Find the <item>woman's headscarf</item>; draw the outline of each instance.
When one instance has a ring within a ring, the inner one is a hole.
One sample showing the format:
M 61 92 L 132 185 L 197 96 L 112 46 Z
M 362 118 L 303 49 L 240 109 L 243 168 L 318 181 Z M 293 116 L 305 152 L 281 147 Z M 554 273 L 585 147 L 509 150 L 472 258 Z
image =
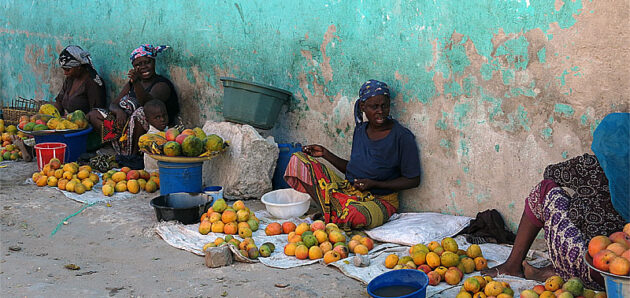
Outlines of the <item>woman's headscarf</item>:
M 371 79 L 364 83 L 361 87 L 359 91 L 359 97 L 354 106 L 355 123 L 359 124 L 363 122 L 363 114 L 360 108 L 360 102 L 364 102 L 368 99 L 374 96 L 381 95 L 390 96 L 390 92 L 388 87 L 386 83 Z
M 103 84 L 101 79 L 95 69 L 93 65 L 91 60 L 90 53 L 84 50 L 80 47 L 75 45 L 69 45 L 60 52 L 59 57 L 59 63 L 62 68 L 70 68 L 77 67 L 82 65 L 86 65 L 93 80 L 100 86 Z
M 147 44 L 143 44 L 137 48 L 132 51 L 130 58 L 131 62 L 140 57 L 147 56 L 151 58 L 156 58 L 157 54 L 170 47 L 169 46 L 163 45 L 162 45 L 155 47 L 153 45 Z
M 630 141 L 630 113 L 613 113 L 606 116 L 598 126 L 594 132 L 593 141 L 591 148 L 595 154 L 609 182 L 609 189 L 613 206 L 618 213 L 623 217 L 626 222 L 630 222 L 630 157 L 629 153 Z

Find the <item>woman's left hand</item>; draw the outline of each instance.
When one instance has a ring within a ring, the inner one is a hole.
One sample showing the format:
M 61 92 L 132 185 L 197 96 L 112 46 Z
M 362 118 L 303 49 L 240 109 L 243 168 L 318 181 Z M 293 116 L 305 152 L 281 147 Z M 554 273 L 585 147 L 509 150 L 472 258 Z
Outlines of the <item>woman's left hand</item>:
M 357 189 L 361 191 L 363 191 L 371 189 L 375 187 L 377 182 L 377 181 L 369 179 L 355 179 L 353 183 L 353 186 Z

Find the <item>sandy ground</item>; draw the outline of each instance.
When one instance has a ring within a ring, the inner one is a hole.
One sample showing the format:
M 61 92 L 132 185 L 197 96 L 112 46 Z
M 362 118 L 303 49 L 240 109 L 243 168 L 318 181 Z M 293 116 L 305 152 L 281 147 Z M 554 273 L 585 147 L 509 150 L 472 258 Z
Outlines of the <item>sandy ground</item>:
M 24 184 L 25 180 L 36 170 L 36 163 L 14 162 L 5 162 L 6 168 L 0 168 L 0 297 L 91 297 L 96 296 L 151 297 L 155 296 L 190 297 L 366 297 L 365 285 L 344 275 L 336 269 L 315 264 L 286 270 L 276 269 L 259 264 L 236 263 L 230 266 L 215 269 L 207 268 L 202 257 L 171 247 L 154 233 L 155 215 L 149 202 L 153 195 L 144 194 L 132 199 L 114 202 L 111 207 L 101 204 L 90 207 L 71 219 L 52 236 L 52 232 L 60 221 L 81 208 L 82 204 L 69 199 L 56 189 Z M 254 209 L 264 208 L 260 201 L 246 201 L 247 205 Z M 63 267 L 69 264 L 79 265 L 80 270 L 70 270 Z M 289 285 L 282 288 L 275 285 Z

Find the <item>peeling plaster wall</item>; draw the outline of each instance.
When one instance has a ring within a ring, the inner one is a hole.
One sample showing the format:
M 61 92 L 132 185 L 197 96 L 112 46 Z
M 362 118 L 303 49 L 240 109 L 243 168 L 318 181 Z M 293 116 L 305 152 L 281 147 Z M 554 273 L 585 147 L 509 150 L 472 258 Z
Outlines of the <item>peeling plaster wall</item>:
M 110 99 L 120 90 L 130 66 L 127 54 L 140 43 L 167 44 L 173 48 L 159 57 L 158 72 L 171 78 L 177 87 L 187 122 L 198 125 L 207 119 L 222 120 L 222 88 L 219 76 L 232 76 L 291 90 L 295 96 L 270 134 L 279 142 L 321 143 L 345 158 L 349 156 L 353 126 L 352 108 L 359 86 L 370 77 L 388 82 L 393 90 L 393 115 L 414 132 L 420 147 L 424 173 L 421 187 L 403 193 L 403 210 L 426 210 L 473 216 L 479 211 L 496 207 L 506 218 L 511 228 L 515 228 L 530 188 L 540 180 L 545 166 L 589 151 L 593 130 L 608 112 L 629 111 L 629 2 L 625 0 L 600 1 L 560 0 L 553 1 L 509 0 L 453 1 L 178 1 L 16 1 L 4 0 L 0 5 L 0 95 L 4 103 L 17 96 L 52 99 L 60 87 L 64 76 L 56 63 L 57 54 L 66 44 L 78 44 L 91 51 L 96 67 L 107 83 Z

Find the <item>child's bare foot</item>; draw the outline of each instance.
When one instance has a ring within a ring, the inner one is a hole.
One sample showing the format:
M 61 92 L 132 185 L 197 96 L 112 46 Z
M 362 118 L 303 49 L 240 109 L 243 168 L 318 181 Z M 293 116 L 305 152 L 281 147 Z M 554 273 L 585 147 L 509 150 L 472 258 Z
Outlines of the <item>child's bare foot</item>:
M 32 156 L 21 138 L 17 136 L 12 136 L 12 143 L 21 151 L 23 160 L 27 162 L 33 161 L 32 160 Z
M 533 280 L 544 282 L 547 279 L 556 274 L 552 265 L 541 268 L 537 268 L 531 265 L 525 261 L 522 262 L 523 267 L 524 277 L 528 279 Z
M 525 277 L 522 266 L 511 265 L 507 263 L 503 263 L 501 264 L 496 266 L 492 268 L 486 269 L 482 271 L 482 275 L 487 275 L 493 277 L 493 278 L 500 274 L 513 276 L 520 277 Z

